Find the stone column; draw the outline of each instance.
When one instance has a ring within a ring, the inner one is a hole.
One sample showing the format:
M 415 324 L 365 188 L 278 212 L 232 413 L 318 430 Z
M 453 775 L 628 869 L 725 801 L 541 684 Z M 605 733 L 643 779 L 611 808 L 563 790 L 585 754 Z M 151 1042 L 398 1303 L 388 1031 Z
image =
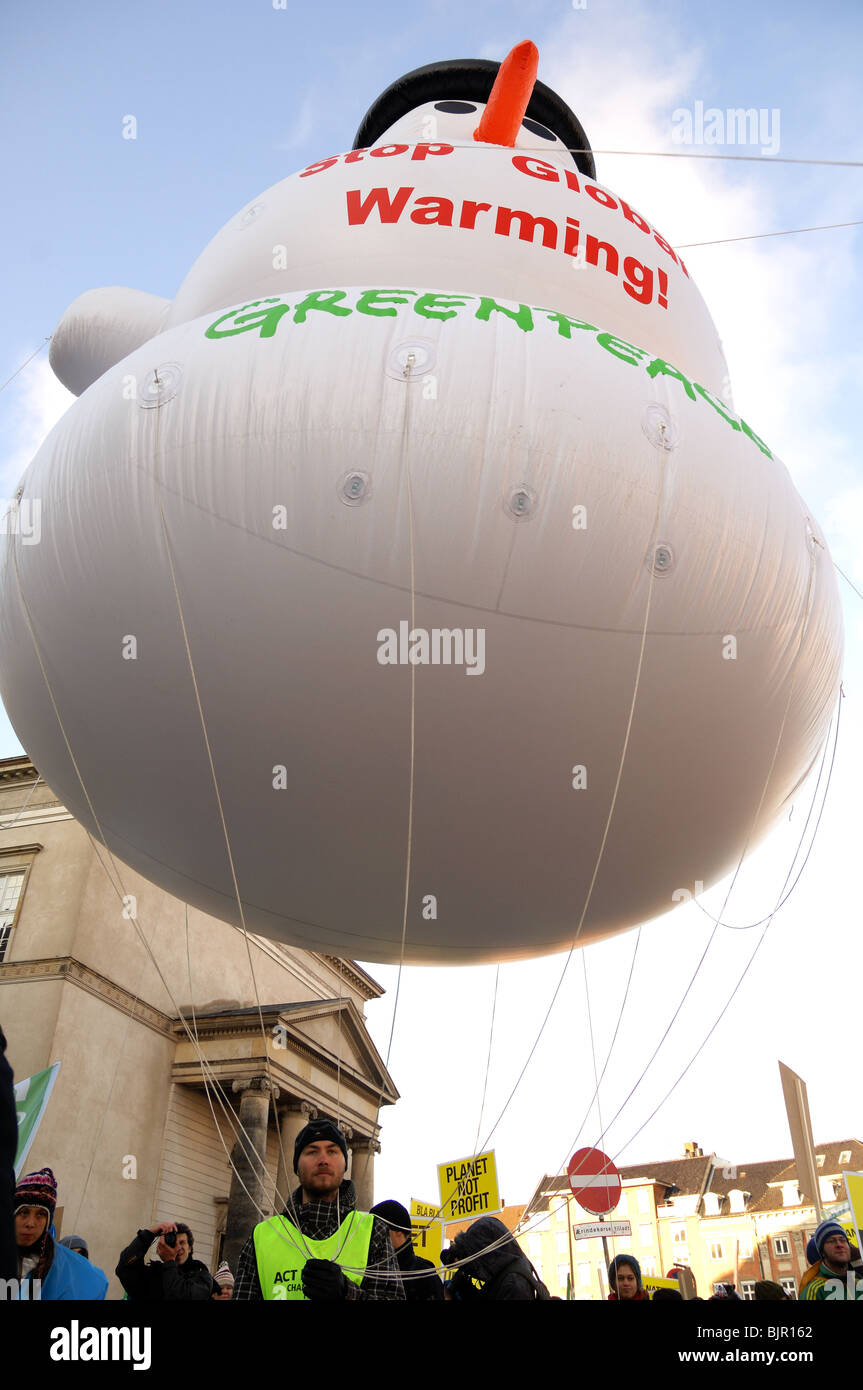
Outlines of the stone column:
M 374 1155 L 381 1152 L 381 1145 L 376 1139 L 356 1137 L 353 1142 L 352 1151 L 352 1178 L 356 1192 L 358 1210 L 367 1212 L 374 1203 Z
M 352 1180 L 353 1174 L 353 1151 L 354 1131 L 352 1127 L 345 1123 L 339 1123 L 339 1127 L 346 1140 L 347 1156 L 345 1174 L 345 1179 Z
M 233 1081 L 232 1092 L 240 1095 L 239 1122 L 240 1127 L 232 1152 L 232 1172 L 223 1255 L 235 1276 L 241 1251 L 253 1228 L 261 1218 L 258 1208 L 265 1208 L 265 1165 L 271 1084 L 266 1077 L 260 1076 L 249 1080 Z M 273 1087 L 274 1099 L 279 1097 L 278 1087 Z
M 309 1120 L 317 1117 L 318 1111 L 310 1102 L 293 1100 L 279 1110 L 280 1149 L 276 1187 L 276 1210 L 279 1214 L 284 1208 L 291 1193 L 299 1183 L 293 1169 L 293 1156 L 296 1139 L 301 1129 L 305 1127 Z

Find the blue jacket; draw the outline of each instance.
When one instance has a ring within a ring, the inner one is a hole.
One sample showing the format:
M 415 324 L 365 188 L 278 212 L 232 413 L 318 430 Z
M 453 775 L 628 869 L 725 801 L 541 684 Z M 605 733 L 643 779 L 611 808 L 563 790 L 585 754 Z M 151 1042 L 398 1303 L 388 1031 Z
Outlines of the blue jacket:
M 108 1280 L 104 1272 L 81 1255 L 53 1241 L 53 1254 L 50 1268 L 41 1288 L 41 1301 L 104 1300 L 108 1287 Z

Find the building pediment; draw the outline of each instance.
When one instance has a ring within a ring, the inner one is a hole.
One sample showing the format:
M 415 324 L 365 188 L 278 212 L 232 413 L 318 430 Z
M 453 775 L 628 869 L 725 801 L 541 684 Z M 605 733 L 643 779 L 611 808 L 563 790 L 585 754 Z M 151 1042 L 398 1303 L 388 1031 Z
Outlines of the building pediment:
M 218 1007 L 187 1014 L 173 1026 L 178 1045 L 173 1073 L 175 1080 L 192 1081 L 200 1070 L 199 1048 L 214 1076 L 241 1080 L 265 1072 L 288 1093 L 296 1094 L 298 1080 L 307 1079 L 316 1070 L 384 1104 L 393 1104 L 399 1095 L 353 1000 L 344 997 L 340 999 L 309 1000 L 256 1007 Z M 192 1031 L 198 1046 L 188 1037 Z M 315 1100 L 311 1087 L 307 1098 Z

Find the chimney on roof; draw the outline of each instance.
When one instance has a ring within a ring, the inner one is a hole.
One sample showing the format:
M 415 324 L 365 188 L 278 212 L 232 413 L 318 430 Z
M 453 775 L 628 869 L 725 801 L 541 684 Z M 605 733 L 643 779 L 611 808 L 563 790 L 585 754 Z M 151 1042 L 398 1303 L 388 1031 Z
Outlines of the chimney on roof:
M 691 1141 L 684 1144 L 684 1157 L 687 1158 L 699 1157 L 703 1156 L 703 1152 L 700 1146 L 693 1141 Z

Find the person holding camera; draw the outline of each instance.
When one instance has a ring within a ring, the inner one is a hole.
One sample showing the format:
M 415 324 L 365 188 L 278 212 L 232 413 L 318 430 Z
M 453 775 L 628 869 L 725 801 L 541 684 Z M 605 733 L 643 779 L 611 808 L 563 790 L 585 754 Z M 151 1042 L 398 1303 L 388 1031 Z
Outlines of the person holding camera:
M 206 1265 L 193 1258 L 194 1237 L 189 1227 L 183 1223 L 161 1222 L 152 1227 L 139 1230 L 134 1240 L 123 1250 L 115 1272 L 130 1300 L 153 1301 L 206 1301 L 219 1291 Z M 156 1236 L 160 1237 L 157 1248 L 158 1261 L 146 1262 L 145 1257 Z

